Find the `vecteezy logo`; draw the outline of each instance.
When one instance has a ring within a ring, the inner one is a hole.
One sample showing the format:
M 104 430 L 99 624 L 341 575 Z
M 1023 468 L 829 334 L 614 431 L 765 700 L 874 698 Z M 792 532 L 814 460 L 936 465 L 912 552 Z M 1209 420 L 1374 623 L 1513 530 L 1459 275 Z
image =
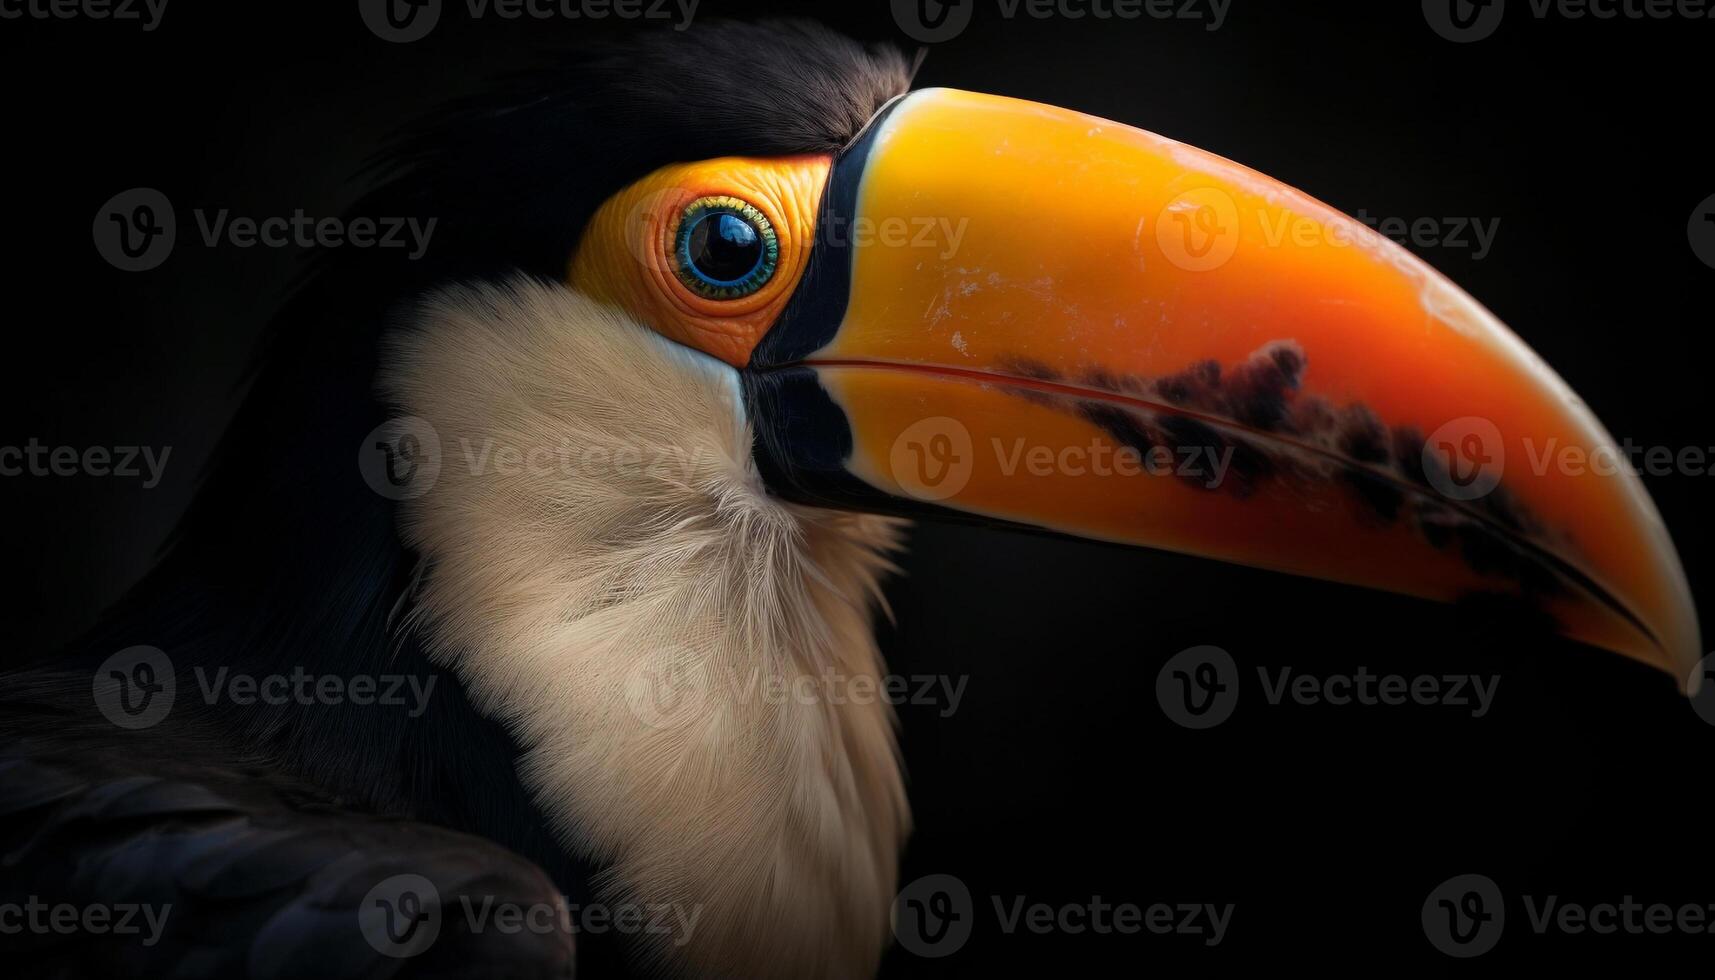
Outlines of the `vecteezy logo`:
M 1483 875 L 1467 874 L 1449 879 L 1430 893 L 1422 908 L 1422 922 L 1427 938 L 1441 952 L 1456 958 L 1471 958 L 1487 952 L 1498 943 L 1504 926 L 1504 903 L 1499 889 L 1494 881 Z
M 968 483 L 974 470 L 975 456 L 970 432 L 959 421 L 946 417 L 934 417 L 917 421 L 904 430 L 894 441 L 890 454 L 890 465 L 895 481 L 906 494 L 918 500 L 933 502 L 945 500 L 958 494 Z
M 429 948 L 438 937 L 442 922 L 441 900 L 435 885 L 420 874 L 393 875 L 379 883 L 364 896 L 358 910 L 359 928 L 369 945 L 384 956 L 401 959 L 416 956 Z
M 1427 438 L 1422 451 L 1422 463 L 1425 477 L 1434 489 L 1451 501 L 1470 501 L 1485 497 L 1498 487 L 1505 469 L 1505 446 L 1498 427 L 1487 418 L 1465 417 L 1453 420 L 1439 427 Z
M 176 236 L 176 220 L 171 203 L 160 191 L 150 188 L 134 188 L 113 196 L 97 211 L 91 231 L 96 249 L 108 263 L 123 271 L 136 272 L 156 268 L 170 256 Z
M 963 32 L 971 21 L 974 4 L 973 0 L 953 0 L 946 2 L 939 0 L 891 0 L 893 16 L 900 29 L 914 40 L 924 43 L 937 43 L 953 39 Z
M 957 951 L 967 942 L 973 927 L 974 908 L 969 890 L 961 880 L 949 874 L 936 874 L 920 878 L 904 887 L 897 895 L 891 911 L 893 931 L 901 946 L 916 955 L 928 958 L 945 957 Z
M 134 646 L 118 652 L 106 659 L 96 671 L 92 686 L 94 701 L 98 709 L 110 722 L 122 728 L 136 730 L 151 727 L 164 719 L 172 708 L 176 693 L 176 679 L 172 663 L 164 651 L 152 646 Z
M 1715 654 L 1711 654 L 1698 663 L 1693 670 L 1691 686 L 1696 688 L 1696 692 L 1691 698 L 1692 707 L 1707 724 L 1715 725 Z
M 707 683 L 705 659 L 689 649 L 675 649 L 640 662 L 626 678 L 624 694 L 626 704 L 632 715 L 650 728 L 667 729 L 684 724 L 697 716 L 699 706 L 704 703 Z
M 1232 715 L 1238 699 L 1238 671 L 1233 659 L 1224 649 L 1214 646 L 1198 646 L 1181 651 L 1164 664 L 1158 676 L 1156 690 L 1158 701 L 1165 715 L 1180 726 L 1196 730 L 1212 728 L 1222 723 Z
M 377 494 L 394 501 L 414 499 L 428 492 L 437 482 L 442 467 L 442 453 L 439 435 L 426 420 L 414 415 L 392 419 L 371 431 L 359 445 L 358 466 L 363 479 Z
M 1193 272 L 1209 271 L 1225 265 L 1237 251 L 1241 237 L 1238 206 L 1231 196 L 1219 188 L 1205 187 L 1186 191 L 1176 196 L 1160 210 L 1155 228 L 1157 244 L 1164 256 L 1176 267 Z
M 1692 214 L 1688 227 L 1688 236 L 1693 251 L 1701 262 L 1715 269 L 1715 194 L 1699 204 Z
M 377 37 L 393 43 L 408 43 L 422 39 L 432 31 L 441 16 L 442 0 L 359 0 L 360 14 L 364 22 Z
M 1505 12 L 1505 0 L 1423 0 L 1422 6 L 1425 19 L 1433 30 L 1443 38 L 1458 43 L 1467 43 L 1483 40 L 1493 35 L 1498 28 Z

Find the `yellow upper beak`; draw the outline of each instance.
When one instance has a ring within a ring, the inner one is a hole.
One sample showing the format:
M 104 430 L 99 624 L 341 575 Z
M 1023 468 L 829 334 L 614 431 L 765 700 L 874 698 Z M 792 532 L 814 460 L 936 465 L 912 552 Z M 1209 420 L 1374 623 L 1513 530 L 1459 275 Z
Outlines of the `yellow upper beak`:
M 810 372 L 850 428 L 844 471 L 880 495 L 1095 538 L 1163 548 L 1445 601 L 1477 594 L 1509 595 L 1549 613 L 1568 635 L 1660 666 L 1691 687 L 1700 649 L 1699 628 L 1679 559 L 1651 500 L 1592 413 L 1546 365 L 1488 312 L 1427 265 L 1350 218 L 1247 168 L 1146 132 L 1052 107 L 946 89 L 911 93 L 874 124 L 852 206 L 849 301 L 815 346 L 769 361 L 766 341 L 751 367 L 763 375 Z M 763 434 L 778 469 L 814 499 L 830 460 L 795 461 L 794 437 Z M 1618 465 L 1561 470 L 1567 448 Z

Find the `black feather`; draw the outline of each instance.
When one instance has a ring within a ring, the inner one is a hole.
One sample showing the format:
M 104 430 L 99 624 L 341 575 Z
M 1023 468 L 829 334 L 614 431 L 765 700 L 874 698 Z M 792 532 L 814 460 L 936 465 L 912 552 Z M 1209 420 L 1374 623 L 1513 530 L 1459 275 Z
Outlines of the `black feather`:
M 7 964 L 37 977 L 300 977 L 452 976 L 570 977 L 574 943 L 568 920 L 538 917 L 546 929 L 512 932 L 474 926 L 470 909 L 560 907 L 559 891 L 541 870 L 488 840 L 416 822 L 349 812 L 313 787 L 219 751 L 207 732 L 182 719 L 162 730 L 132 734 L 122 749 L 93 729 L 78 726 L 49 740 L 10 729 L 11 743 L 0 759 L 0 842 L 6 866 L 0 901 L 34 915 L 0 937 Z M 359 915 L 363 899 L 406 874 L 429 881 L 438 930 L 419 956 L 395 958 L 371 942 Z M 99 928 L 49 928 L 55 908 L 106 910 Z M 32 697 L 69 692 L 82 679 L 63 676 L 36 684 Z

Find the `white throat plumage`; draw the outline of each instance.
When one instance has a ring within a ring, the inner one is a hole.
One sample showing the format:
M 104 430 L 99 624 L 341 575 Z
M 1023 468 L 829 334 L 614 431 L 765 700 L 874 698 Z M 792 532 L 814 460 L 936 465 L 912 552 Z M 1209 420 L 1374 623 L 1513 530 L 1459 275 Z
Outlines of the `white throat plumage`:
M 568 848 L 611 867 L 601 889 L 606 901 L 675 906 L 678 934 L 640 937 L 664 964 L 701 975 L 835 977 L 871 975 L 885 943 L 899 848 L 909 823 L 889 706 L 882 698 L 826 697 L 828 679 L 869 684 L 883 673 L 870 622 L 901 522 L 786 505 L 765 495 L 750 459 L 751 441 L 733 368 L 686 349 L 564 286 L 521 280 L 506 285 L 458 288 L 433 295 L 391 345 L 383 386 L 396 404 L 438 433 L 443 466 L 431 490 L 404 505 L 404 535 L 425 562 L 414 615 L 436 661 L 456 671 L 483 711 L 505 722 L 525 747 L 518 771 Z

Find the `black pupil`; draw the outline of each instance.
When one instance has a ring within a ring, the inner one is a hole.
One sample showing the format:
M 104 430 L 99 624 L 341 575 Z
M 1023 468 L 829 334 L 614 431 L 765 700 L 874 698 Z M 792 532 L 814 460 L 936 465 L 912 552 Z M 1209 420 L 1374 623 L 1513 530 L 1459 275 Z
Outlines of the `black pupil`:
M 691 229 L 687 250 L 692 264 L 701 275 L 719 283 L 732 283 L 744 279 L 761 263 L 763 251 L 761 237 L 753 227 L 739 216 L 729 213 L 717 213 L 702 217 Z

